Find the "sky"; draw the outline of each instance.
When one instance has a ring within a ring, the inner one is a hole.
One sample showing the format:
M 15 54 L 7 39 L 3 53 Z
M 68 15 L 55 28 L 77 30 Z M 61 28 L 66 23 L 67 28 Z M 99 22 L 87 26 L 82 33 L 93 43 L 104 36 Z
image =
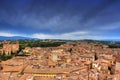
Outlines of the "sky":
M 19 36 L 35 38 L 44 39 L 69 39 L 73 40 L 86 39 L 93 39 L 97 40 L 108 39 L 119 39 L 120 41 L 120 0 L 0 0 L 0 36 L 9 36 L 7 37 L 15 36 Z

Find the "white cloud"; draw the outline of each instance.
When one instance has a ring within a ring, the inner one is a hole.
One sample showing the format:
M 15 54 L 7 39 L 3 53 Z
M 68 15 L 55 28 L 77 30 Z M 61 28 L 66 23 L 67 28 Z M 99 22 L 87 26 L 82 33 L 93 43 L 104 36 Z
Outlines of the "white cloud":
M 24 36 L 25 38 L 26 35 L 14 33 L 8 32 L 1 31 L 3 32 L 0 32 L 0 36 L 10 37 L 17 36 Z
M 103 39 L 102 38 L 101 36 L 94 36 L 90 35 L 90 32 L 84 31 L 77 31 L 79 32 L 74 32 L 61 34 L 54 34 L 56 35 L 49 34 L 37 33 L 32 35 L 33 38 L 46 39 L 63 39 L 70 40 L 68 39 L 73 40 L 86 39 L 97 39 L 95 40 L 99 39 Z

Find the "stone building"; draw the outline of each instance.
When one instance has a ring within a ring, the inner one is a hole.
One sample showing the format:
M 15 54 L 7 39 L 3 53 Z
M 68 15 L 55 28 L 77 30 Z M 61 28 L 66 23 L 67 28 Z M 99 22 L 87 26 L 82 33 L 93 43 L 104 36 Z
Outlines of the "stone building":
M 95 58 L 94 54 L 83 54 L 79 56 L 79 60 L 84 61 L 94 61 L 95 59 Z
M 93 69 L 89 70 L 89 80 L 98 80 L 98 74 L 99 74 L 97 70 L 96 69 Z
M 117 70 L 120 71 L 120 60 L 118 58 L 116 61 L 115 68 L 116 72 Z
M 19 49 L 19 43 L 20 42 L 16 41 L 16 44 L 4 43 L 3 44 L 3 48 L 0 50 L 1 54 L 10 55 L 12 54 L 10 53 L 16 53 Z

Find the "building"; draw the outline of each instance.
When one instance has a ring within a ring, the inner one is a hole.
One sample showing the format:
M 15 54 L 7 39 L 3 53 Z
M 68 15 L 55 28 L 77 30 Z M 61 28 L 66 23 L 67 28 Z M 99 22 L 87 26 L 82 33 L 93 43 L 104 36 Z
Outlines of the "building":
M 98 71 L 96 69 L 93 69 L 89 70 L 89 80 L 98 80 Z
M 10 44 L 9 42 L 7 43 L 3 43 L 3 48 L 0 50 L 1 54 L 10 55 L 13 53 L 16 53 L 19 49 L 19 43 L 20 42 L 16 41 L 16 44 Z
M 94 54 L 83 54 L 79 56 L 79 60 L 84 61 L 94 61 L 95 59 L 95 58 Z
M 120 60 L 117 59 L 116 62 L 115 66 L 115 70 L 116 70 L 120 71 Z

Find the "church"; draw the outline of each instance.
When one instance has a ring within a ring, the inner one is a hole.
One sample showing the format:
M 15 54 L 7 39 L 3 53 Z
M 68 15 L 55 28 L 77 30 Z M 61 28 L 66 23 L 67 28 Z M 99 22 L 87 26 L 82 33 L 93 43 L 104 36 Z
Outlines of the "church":
M 0 54 L 11 55 L 12 53 L 16 53 L 19 49 L 19 42 L 17 40 L 15 44 L 11 44 L 8 42 L 3 42 L 3 47 L 4 48 L 0 49 Z

